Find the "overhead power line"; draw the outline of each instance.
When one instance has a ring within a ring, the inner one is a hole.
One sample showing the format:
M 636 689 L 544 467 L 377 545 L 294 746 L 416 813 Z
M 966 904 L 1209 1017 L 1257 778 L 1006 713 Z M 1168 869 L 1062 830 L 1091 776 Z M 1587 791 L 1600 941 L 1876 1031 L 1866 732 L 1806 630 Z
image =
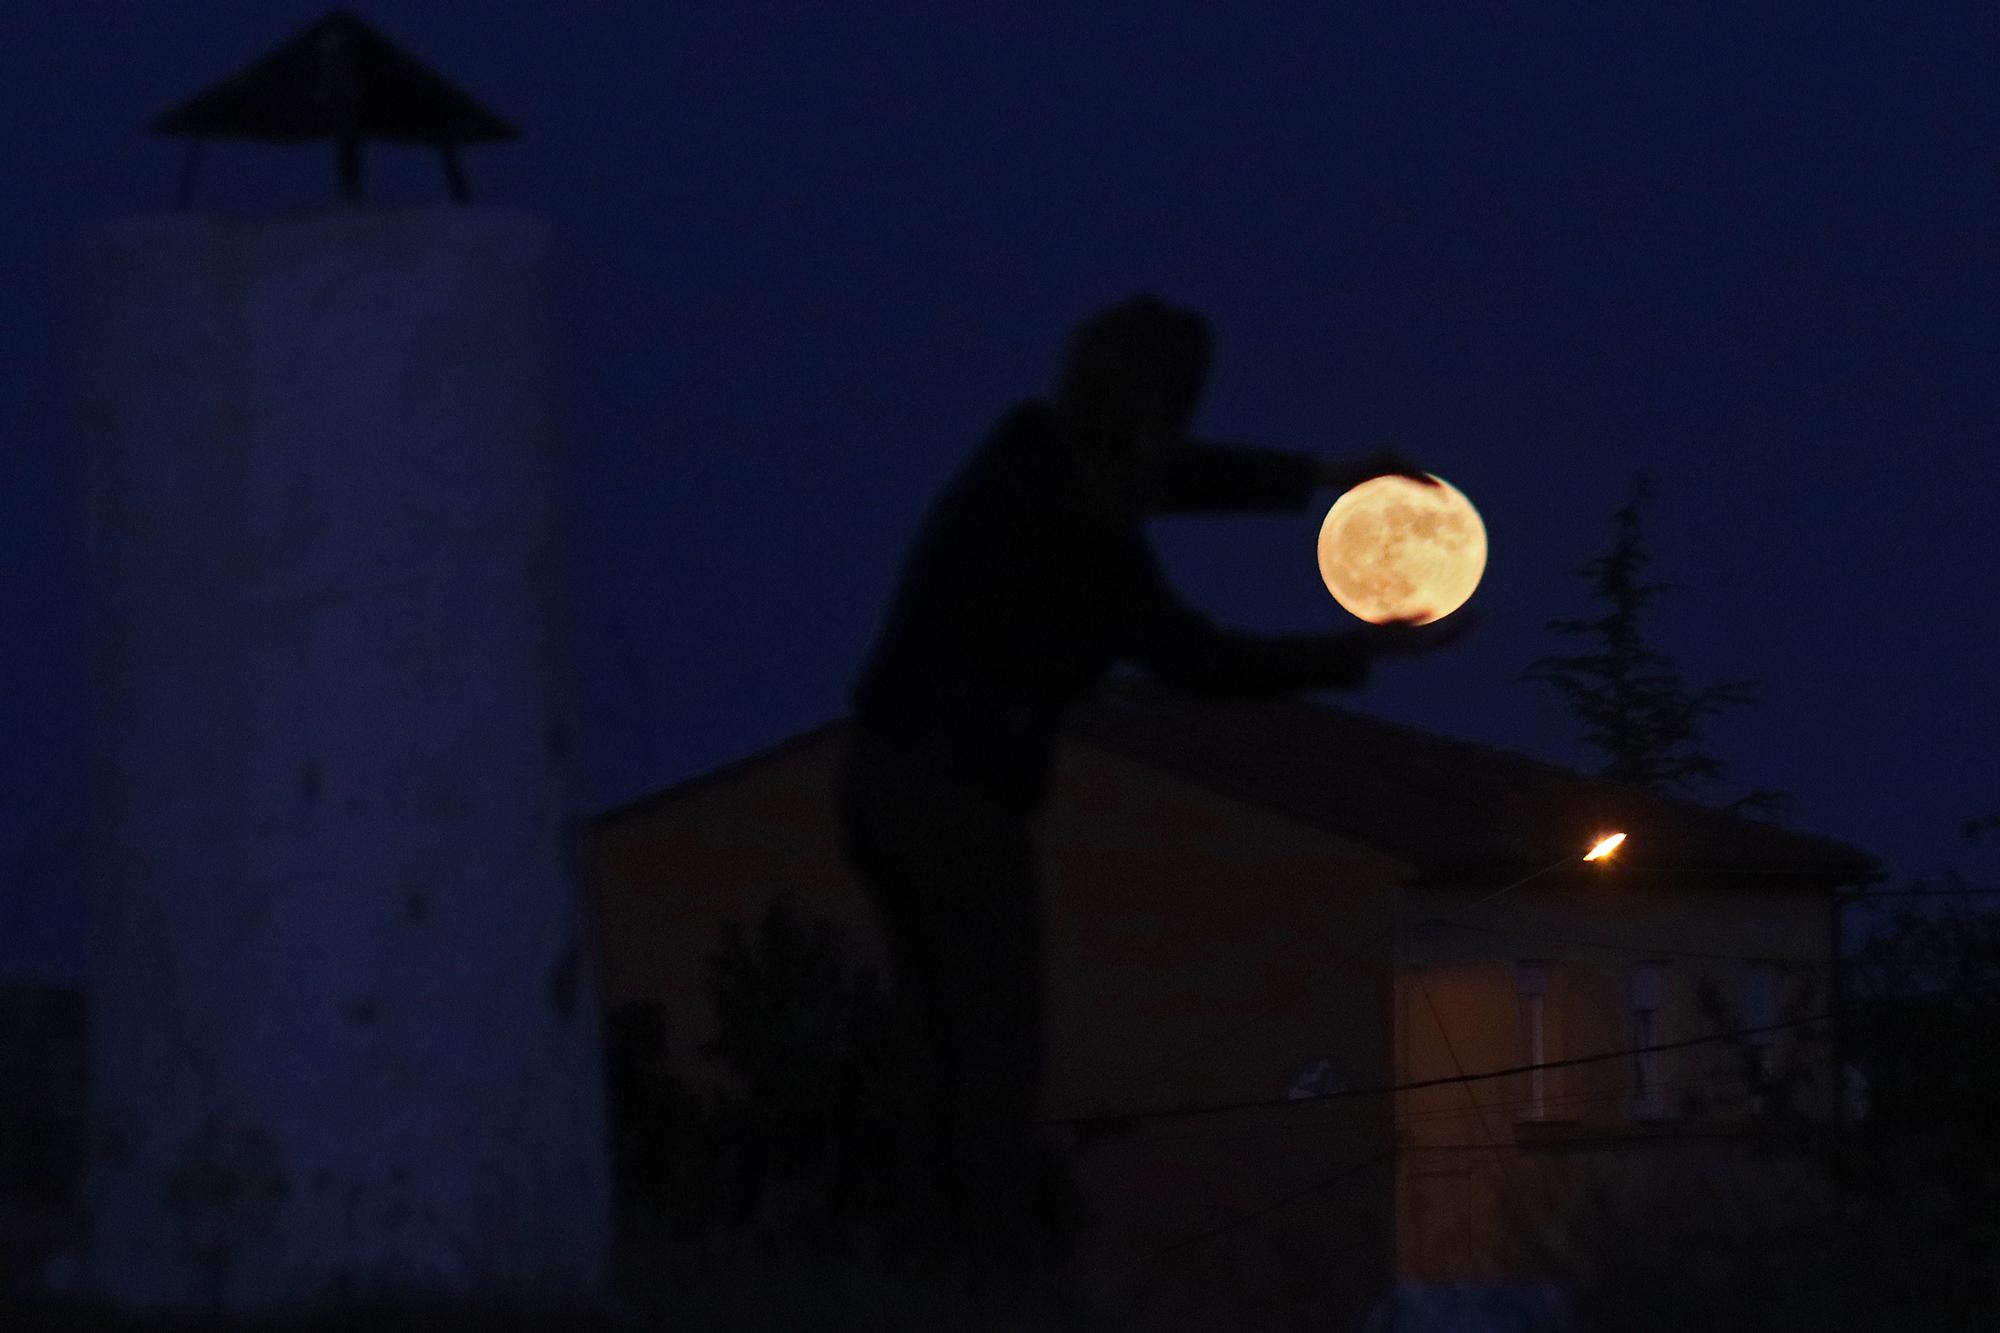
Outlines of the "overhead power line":
M 1497 1138 L 1487 1120 L 1487 1108 L 1480 1103 L 1474 1089 L 1474 1080 L 1467 1078 L 1445 1024 L 1421 973 L 1415 973 L 1418 988 L 1433 1019 L 1453 1067 L 1459 1076 L 1458 1083 L 1465 1093 L 1467 1102 L 1488 1145 L 1496 1149 L 1500 1146 Z M 1527 1223 L 1529 1218 L 1514 1176 L 1514 1164 L 1508 1156 L 1496 1158 L 1500 1168 L 1502 1205 L 1515 1212 L 1515 1221 Z M 1466 1238 L 1470 1244 L 1470 1227 Z
M 1729 1030 L 1699 1037 L 1537 1063 L 1510 1066 L 1500 1069 L 1334 1091 L 1303 1097 L 1256 1098 L 1229 1102 L 1143 1109 L 1083 1116 L 1045 1118 L 1041 1123 L 1048 1125 L 1084 1126 L 1213 1115 L 1258 1109 L 1305 1106 L 1324 1101 L 1383 1095 L 1511 1077 L 1537 1070 L 1560 1069 L 1623 1059 L 1642 1053 L 1683 1049 L 1765 1033 L 1797 1028 L 1835 1018 L 1831 1010 L 1777 1023 Z
M 1201 1039 L 1179 1051 L 1149 1065 L 1108 1081 L 1104 1088 L 1122 1088 L 1175 1067 L 1241 1034 L 1257 1023 L 1291 1007 L 1319 986 L 1338 963 L 1363 963 L 1371 965 L 1378 961 L 1375 950 L 1392 940 L 1397 926 L 1401 899 L 1399 893 L 1391 905 L 1391 920 L 1386 930 L 1380 929 L 1368 932 L 1348 948 L 1309 967 L 1300 981 L 1271 1003 L 1231 1026 Z M 1565 866 L 1584 861 L 1582 852 L 1541 868 L 1488 892 L 1459 911 L 1471 911 Z M 1448 918 L 1433 918 L 1434 922 L 1444 922 Z
M 1313 1123 L 1229 1127 L 1149 1134 L 1143 1142 L 1174 1151 L 1185 1145 L 1253 1141 L 1334 1134 L 1354 1135 L 1358 1127 L 1351 1118 Z M 1545 1096 L 1541 1102 L 1553 1111 L 1570 1111 L 1631 1098 L 1631 1087 L 1623 1086 Z M 1402 1112 L 1393 1119 L 1393 1127 L 1398 1129 L 1468 1118 L 1472 1113 L 1469 1107 L 1454 1105 Z M 1660 1081 L 1657 1086 L 1662 1090 L 1684 1091 L 1737 1083 L 1743 1075 L 1732 1069 Z M 1536 1098 L 1510 1097 L 1480 1104 L 1483 1110 L 1506 1111 L 1535 1103 Z M 1415 1147 L 1444 1147 L 1448 1145 L 1404 1145 L 1405 1152 Z M 1543 1118 L 1560 1122 L 1565 1117 L 1556 1115 Z
M 1237 1037 L 1255 1025 L 1291 1008 L 1325 982 L 1342 963 L 1373 966 L 1383 961 L 1376 950 L 1392 938 L 1399 920 L 1393 919 L 1386 928 L 1367 932 L 1345 949 L 1325 955 L 1308 969 L 1297 983 L 1244 1018 L 1195 1041 L 1166 1056 L 1100 1084 L 1100 1092 L 1126 1088 L 1183 1065 Z M 1567 942 L 1661 956 L 1700 958 L 1721 961 L 1781 963 L 1792 966 L 1833 966 L 1833 960 L 1741 956 L 1692 950 L 1616 944 L 1530 931 L 1510 932 L 1506 928 L 1466 921 L 1463 916 L 1567 865 L 1583 862 L 1581 853 L 1542 868 L 1484 894 L 1448 915 L 1434 916 L 1407 925 L 1412 932 L 1440 925 L 1517 934 L 1558 942 Z M 1619 862 L 1609 867 L 1615 874 L 1692 875 L 1733 873 L 1723 868 L 1650 868 Z M 1044 1123 L 1072 1123 L 1060 1118 Z M 1071 1106 L 1088 1099 L 1071 1098 Z M 1401 900 L 1391 906 L 1393 917 Z

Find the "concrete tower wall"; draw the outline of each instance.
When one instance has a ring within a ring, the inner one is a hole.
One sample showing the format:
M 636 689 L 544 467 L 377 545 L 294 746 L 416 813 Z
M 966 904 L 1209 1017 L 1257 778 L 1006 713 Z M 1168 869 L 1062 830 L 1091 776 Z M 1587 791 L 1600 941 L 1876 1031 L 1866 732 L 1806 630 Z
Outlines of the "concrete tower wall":
M 139 1305 L 211 1301 L 254 1309 L 354 1285 L 595 1287 L 607 1223 L 594 968 L 566 850 L 578 803 L 560 559 L 546 225 L 536 217 L 483 210 L 421 209 L 246 220 L 181 215 L 92 226 L 82 233 L 71 336 L 89 493 L 96 813 L 90 965 L 93 1243 L 80 1268 L 86 1289 Z

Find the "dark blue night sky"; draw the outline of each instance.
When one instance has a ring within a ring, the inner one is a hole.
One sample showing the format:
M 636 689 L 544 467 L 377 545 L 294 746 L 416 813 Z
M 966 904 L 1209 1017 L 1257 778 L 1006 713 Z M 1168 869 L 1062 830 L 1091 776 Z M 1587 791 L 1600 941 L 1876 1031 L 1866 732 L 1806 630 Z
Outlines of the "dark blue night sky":
M 1074 321 L 1142 288 L 1212 316 L 1219 356 L 1203 427 L 1217 437 L 1345 452 L 1392 437 L 1480 504 L 1493 542 L 1477 638 L 1439 660 L 1389 663 L 1357 705 L 1388 717 L 1570 763 L 1586 762 L 1554 701 L 1515 677 L 1551 644 L 1542 622 L 1585 609 L 1571 569 L 1603 547 L 1636 469 L 1653 473 L 1656 573 L 1677 586 L 1652 635 L 1698 681 L 1761 677 L 1768 701 L 1712 727 L 1731 772 L 1717 799 L 1768 786 L 1794 793 L 1790 824 L 1868 847 L 1904 874 L 2000 878 L 2000 852 L 1959 839 L 1961 821 L 2000 810 L 1995 425 L 1999 406 L 2000 10 L 1988 4 L 1092 5 L 422 4 L 381 0 L 355 12 L 528 131 L 522 143 L 467 152 L 477 201 L 551 212 L 565 243 L 577 638 L 593 802 L 610 805 L 740 755 L 838 713 L 903 549 L 932 492 L 1011 400 L 1044 389 Z M 151 117 L 293 35 L 318 8 L 241 3 L 14 5 L 0 18 L 10 175 L 0 218 L 7 482 L 0 490 L 0 886 L 0 973 L 74 974 L 82 963 L 83 709 L 76 473 L 54 342 L 66 232 L 78 221 L 169 207 L 181 149 L 140 133 Z M 1221 619 L 1268 630 L 1338 623 L 1314 568 L 1312 519 L 1166 522 L 1158 541 L 1189 597 Z M 330 151 L 211 145 L 197 201 L 237 213 L 324 206 L 335 192 Z M 375 203 L 442 201 L 434 156 L 378 148 L 369 165 Z

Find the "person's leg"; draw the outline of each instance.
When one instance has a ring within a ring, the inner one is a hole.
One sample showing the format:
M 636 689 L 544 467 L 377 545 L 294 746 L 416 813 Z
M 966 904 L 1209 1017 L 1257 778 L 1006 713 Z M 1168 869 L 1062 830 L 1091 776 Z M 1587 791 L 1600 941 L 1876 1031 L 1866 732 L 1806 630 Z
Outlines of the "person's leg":
M 898 752 L 861 732 L 854 737 L 839 780 L 839 801 L 844 855 L 882 930 L 898 1032 L 899 1118 L 903 1124 L 889 1224 L 893 1246 L 920 1269 L 934 1269 L 962 1246 L 954 1228 L 964 1190 L 958 1179 L 957 1133 L 960 1051 L 958 990 L 940 942 L 939 881 L 949 882 L 966 836 L 960 827 L 967 802 L 940 791 Z
M 1039 868 L 1031 827 L 1005 810 L 981 805 L 961 834 L 956 895 L 936 895 L 927 953 L 940 973 L 926 988 L 927 1000 L 950 1018 L 931 1025 L 930 1045 L 956 1057 L 939 1059 L 951 1080 L 947 1142 L 952 1153 L 956 1231 L 976 1258 L 975 1277 L 988 1297 L 1011 1304 L 1025 1300 L 1064 1327 L 1085 1316 L 1070 1277 L 1074 1243 L 1084 1219 L 1068 1156 L 1039 1126 L 1046 1051 L 1044 917 Z
M 955 891 L 936 894 L 925 920 L 929 975 L 924 996 L 934 1013 L 928 1036 L 952 1085 L 949 1105 L 957 1187 L 962 1191 L 960 1219 L 969 1230 L 1012 1232 L 1025 1225 L 1031 1192 L 1036 1118 L 1039 1107 L 1043 1050 L 1041 908 L 1028 831 L 1020 822 L 1001 815 L 963 826 L 964 842 L 952 868 Z
M 1031 833 L 1025 820 L 981 795 L 910 770 L 877 746 L 861 744 L 849 761 L 843 806 L 849 858 L 882 920 L 901 1011 L 911 1037 L 910 1056 L 921 1117 L 922 1153 L 940 1226 L 960 1248 L 989 1252 L 1032 1250 L 1037 1173 L 1044 1169 L 1035 1126 L 1040 1100 L 1043 1037 L 1040 898 Z

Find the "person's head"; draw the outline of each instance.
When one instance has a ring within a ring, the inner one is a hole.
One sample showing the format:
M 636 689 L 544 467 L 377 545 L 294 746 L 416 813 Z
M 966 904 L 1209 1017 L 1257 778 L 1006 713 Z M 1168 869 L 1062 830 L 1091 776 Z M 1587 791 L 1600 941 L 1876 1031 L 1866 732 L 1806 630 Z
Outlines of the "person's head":
M 1143 294 L 1091 317 L 1074 334 L 1053 402 L 1089 487 L 1109 503 L 1142 510 L 1156 500 L 1163 468 L 1175 450 L 1184 447 L 1205 386 L 1212 344 L 1206 320 L 1195 312 L 1177 309 Z

